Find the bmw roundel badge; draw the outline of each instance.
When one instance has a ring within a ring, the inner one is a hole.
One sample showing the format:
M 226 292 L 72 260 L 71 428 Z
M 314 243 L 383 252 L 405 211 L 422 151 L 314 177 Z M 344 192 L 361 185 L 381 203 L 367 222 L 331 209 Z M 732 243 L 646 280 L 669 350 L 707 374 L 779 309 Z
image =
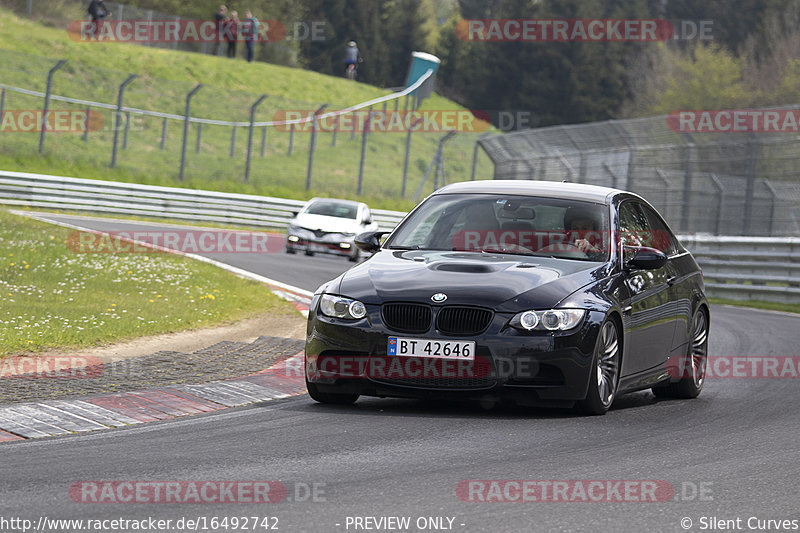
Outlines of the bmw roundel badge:
M 447 295 L 443 293 L 437 293 L 433 295 L 432 294 L 431 299 L 432 301 L 438 303 L 444 302 L 447 298 Z

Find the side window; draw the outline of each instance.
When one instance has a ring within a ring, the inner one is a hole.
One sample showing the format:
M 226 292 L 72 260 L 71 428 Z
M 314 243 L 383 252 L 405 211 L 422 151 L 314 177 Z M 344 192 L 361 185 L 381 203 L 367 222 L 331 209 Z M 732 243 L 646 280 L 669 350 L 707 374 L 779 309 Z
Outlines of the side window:
M 655 248 L 663 252 L 668 256 L 673 255 L 680 249 L 672 232 L 663 220 L 653 209 L 646 205 L 641 205 L 643 210 L 648 219 L 651 231 L 650 247 Z
M 649 246 L 649 224 L 647 219 L 638 202 L 628 201 L 621 204 L 619 210 L 619 219 L 620 241 L 621 245 L 626 246 Z

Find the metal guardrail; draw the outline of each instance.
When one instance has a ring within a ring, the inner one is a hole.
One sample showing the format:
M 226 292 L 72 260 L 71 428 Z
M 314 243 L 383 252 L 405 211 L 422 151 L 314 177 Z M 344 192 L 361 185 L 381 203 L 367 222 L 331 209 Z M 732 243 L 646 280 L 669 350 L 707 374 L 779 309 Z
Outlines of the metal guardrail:
M 251 195 L 134 184 L 14 172 L 0 172 L 0 204 L 59 210 L 70 210 L 94 213 L 166 218 L 186 221 L 219 223 L 270 228 L 285 228 L 295 212 L 303 205 L 303 201 Z M 726 237 L 706 235 L 682 235 L 679 239 L 693 254 L 703 269 L 709 296 L 734 299 L 755 300 L 800 304 L 800 237 Z M 407 213 L 386 210 L 372 210 L 373 216 L 382 230 L 392 230 Z
M 800 304 L 800 238 L 794 237 L 781 238 L 775 237 L 731 237 L 702 235 L 680 236 L 681 243 L 690 250 L 702 268 L 708 295 L 715 297 L 742 300 L 759 300 L 795 304 Z
M 74 210 L 94 213 L 169 218 L 186 221 L 222 223 L 270 228 L 285 228 L 294 214 L 304 205 L 303 201 L 251 195 L 155 186 L 15 172 L 0 172 L 0 204 L 60 210 Z M 390 230 L 401 220 L 405 213 L 385 210 L 370 210 L 381 229 Z

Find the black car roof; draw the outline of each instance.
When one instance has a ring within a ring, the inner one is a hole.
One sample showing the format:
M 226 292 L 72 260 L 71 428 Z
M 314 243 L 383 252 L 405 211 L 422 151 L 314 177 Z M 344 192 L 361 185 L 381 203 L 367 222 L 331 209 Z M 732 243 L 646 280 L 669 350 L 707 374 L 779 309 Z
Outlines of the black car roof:
M 599 203 L 609 203 L 612 197 L 619 194 L 633 194 L 619 189 L 575 183 L 526 180 L 483 180 L 453 183 L 435 191 L 435 195 L 444 194 L 466 193 L 489 194 L 520 194 L 588 201 Z

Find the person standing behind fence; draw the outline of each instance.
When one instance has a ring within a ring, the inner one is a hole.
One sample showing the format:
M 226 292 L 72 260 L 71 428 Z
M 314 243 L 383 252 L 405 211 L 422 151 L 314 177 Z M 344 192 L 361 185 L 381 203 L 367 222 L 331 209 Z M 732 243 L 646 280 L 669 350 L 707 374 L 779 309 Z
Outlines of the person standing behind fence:
M 253 16 L 251 11 L 248 9 L 245 13 L 246 18 L 242 24 L 242 34 L 245 40 L 246 50 L 246 57 L 248 62 L 252 62 L 254 57 L 254 45 L 259 35 L 259 22 L 257 18 Z
M 107 9 L 103 1 L 101 0 L 92 0 L 90 3 L 87 11 L 90 14 L 94 29 L 95 38 L 99 40 L 103 21 L 106 16 L 110 16 L 112 14 Z
M 237 11 L 232 11 L 230 18 L 226 23 L 225 38 L 227 45 L 227 57 L 232 58 L 236 58 L 236 50 L 238 35 L 240 21 L 239 20 Z
M 226 23 L 228 19 L 227 14 L 227 5 L 220 5 L 219 9 L 215 16 L 217 35 L 217 45 L 215 49 L 215 55 L 222 55 L 223 46 Z

